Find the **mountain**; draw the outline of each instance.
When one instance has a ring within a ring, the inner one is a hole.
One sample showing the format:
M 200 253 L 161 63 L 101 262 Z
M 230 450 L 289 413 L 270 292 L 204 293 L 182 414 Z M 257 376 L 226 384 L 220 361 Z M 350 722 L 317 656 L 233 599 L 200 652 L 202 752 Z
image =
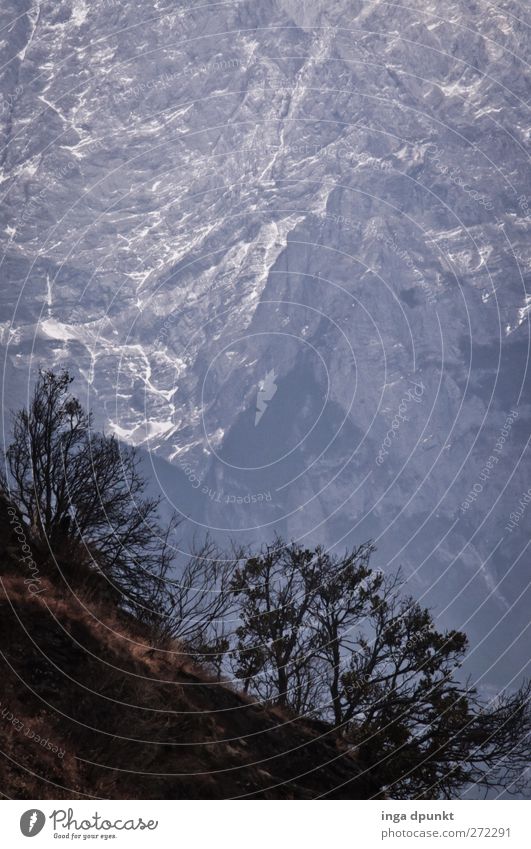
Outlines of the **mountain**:
M 414 595 L 434 608 L 442 624 L 466 629 L 475 648 L 467 667 L 480 687 L 496 690 L 517 680 L 528 657 L 522 634 L 527 624 L 527 517 L 505 529 L 529 484 L 525 451 L 529 434 L 529 194 L 527 96 L 528 11 L 520 3 L 458 2 L 423 2 L 262 0 L 198 6 L 158 1 L 146 6 L 112 0 L 5 0 L 0 15 L 7 61 L 2 71 L 2 291 L 3 397 L 10 408 L 24 401 L 38 365 L 68 366 L 76 375 L 78 396 L 95 412 L 96 423 L 145 451 L 157 488 L 194 531 L 247 542 L 270 538 L 274 531 L 341 550 L 352 542 L 375 538 L 382 569 L 403 568 Z

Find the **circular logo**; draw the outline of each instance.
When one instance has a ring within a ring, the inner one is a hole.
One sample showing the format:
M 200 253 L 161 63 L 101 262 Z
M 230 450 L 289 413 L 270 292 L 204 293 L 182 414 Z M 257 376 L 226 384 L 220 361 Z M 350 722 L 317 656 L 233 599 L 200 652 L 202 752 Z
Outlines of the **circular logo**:
M 46 818 L 44 813 L 37 809 L 31 809 L 22 814 L 20 821 L 20 828 L 23 835 L 27 837 L 32 837 L 38 834 L 43 828 L 45 824 Z

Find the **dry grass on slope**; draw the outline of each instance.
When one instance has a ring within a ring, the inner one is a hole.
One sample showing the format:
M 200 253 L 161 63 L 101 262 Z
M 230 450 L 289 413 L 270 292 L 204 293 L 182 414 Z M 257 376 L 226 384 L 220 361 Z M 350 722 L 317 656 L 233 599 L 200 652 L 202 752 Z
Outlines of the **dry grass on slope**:
M 149 635 L 136 621 L 120 613 L 92 581 L 74 587 L 42 561 L 38 595 L 29 591 L 22 567 L 8 545 L 0 554 L 0 656 L 2 683 L 0 714 L 2 791 L 10 798 L 235 798 L 314 798 L 324 794 L 336 798 L 367 798 L 378 792 L 342 739 L 324 724 L 291 717 L 277 709 L 256 704 L 227 685 L 212 680 L 204 670 L 196 668 L 175 643 L 156 650 L 150 648 Z

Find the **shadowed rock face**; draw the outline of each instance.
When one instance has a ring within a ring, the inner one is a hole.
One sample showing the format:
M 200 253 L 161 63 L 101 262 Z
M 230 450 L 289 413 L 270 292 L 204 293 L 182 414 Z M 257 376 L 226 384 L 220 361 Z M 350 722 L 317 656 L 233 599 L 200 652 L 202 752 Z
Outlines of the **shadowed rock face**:
M 189 9 L 77 0 L 42 4 L 26 13 L 14 2 L 3 3 L 1 24 L 10 26 L 10 61 L 3 75 L 3 241 L 2 338 L 5 355 L 4 390 L 11 407 L 23 400 L 38 363 L 66 365 L 78 375 L 78 395 L 94 409 L 97 423 L 151 452 L 156 486 L 189 521 L 190 531 L 254 542 L 276 531 L 338 547 L 374 536 L 382 568 L 403 567 L 415 594 L 438 610 L 443 624 L 466 628 L 477 648 L 468 665 L 481 684 L 505 685 L 520 673 L 524 651 L 520 636 L 527 614 L 519 599 L 526 580 L 521 552 L 526 540 L 526 516 L 511 533 L 504 529 L 528 484 L 523 449 L 528 439 L 529 225 L 525 100 L 526 11 L 520 3 L 507 13 L 488 4 L 409 2 L 408 9 L 383 2 L 244 2 Z M 272 373 L 276 392 L 258 395 Z
M 323 723 L 295 718 L 275 709 L 264 708 L 212 679 L 189 661 L 178 645 L 167 646 L 165 651 L 155 651 L 142 627 L 104 600 L 106 581 L 98 588 L 95 574 L 88 583 L 78 565 L 60 561 L 55 568 L 41 560 L 37 550 L 32 550 L 40 574 L 38 592 L 25 582 L 23 569 L 17 559 L 2 551 L 0 602 L 0 650 L 2 654 L 2 687 L 0 719 L 0 743 L 4 757 L 2 788 L 8 798 L 188 798 L 261 798 L 265 799 L 368 798 L 378 794 L 379 789 L 346 742 Z

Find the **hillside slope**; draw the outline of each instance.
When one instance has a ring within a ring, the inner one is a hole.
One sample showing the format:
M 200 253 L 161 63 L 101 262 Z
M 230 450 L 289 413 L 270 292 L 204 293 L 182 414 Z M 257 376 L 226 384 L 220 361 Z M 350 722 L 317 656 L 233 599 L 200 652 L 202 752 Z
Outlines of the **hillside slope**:
M 0 292 L 0 355 L 7 408 L 22 404 L 39 365 L 68 365 L 100 428 L 145 449 L 166 472 L 157 492 L 194 526 L 208 528 L 218 540 L 254 545 L 279 534 L 340 547 L 362 539 L 377 539 L 380 556 L 392 569 L 402 565 L 415 595 L 442 612 L 445 627 L 467 627 L 476 648 L 466 671 L 500 691 L 529 659 L 524 633 L 528 624 L 522 526 L 507 536 L 503 529 L 528 484 L 527 466 L 519 459 L 529 434 L 531 240 L 528 93 L 529 3 L 477 1 L 236 0 L 230 3 L 136 3 L 111 0 L 3 0 L 0 11 L 6 57 L 0 78 L 2 288 Z M 476 501 L 466 502 L 512 411 L 518 412 L 497 465 Z M 267 374 L 275 394 L 256 423 L 256 397 Z M 392 431 L 398 412 L 408 420 Z
M 21 561 L 21 549 L 6 515 L 0 515 L 0 655 L 2 683 L 0 711 L 1 791 L 10 798 L 314 798 L 323 795 L 336 798 L 367 798 L 378 792 L 347 745 L 323 723 L 290 718 L 275 708 L 266 708 L 210 678 L 175 647 L 169 650 L 153 650 L 140 625 L 112 607 L 95 580 L 81 582 L 69 563 L 52 564 L 32 547 L 33 564 Z

